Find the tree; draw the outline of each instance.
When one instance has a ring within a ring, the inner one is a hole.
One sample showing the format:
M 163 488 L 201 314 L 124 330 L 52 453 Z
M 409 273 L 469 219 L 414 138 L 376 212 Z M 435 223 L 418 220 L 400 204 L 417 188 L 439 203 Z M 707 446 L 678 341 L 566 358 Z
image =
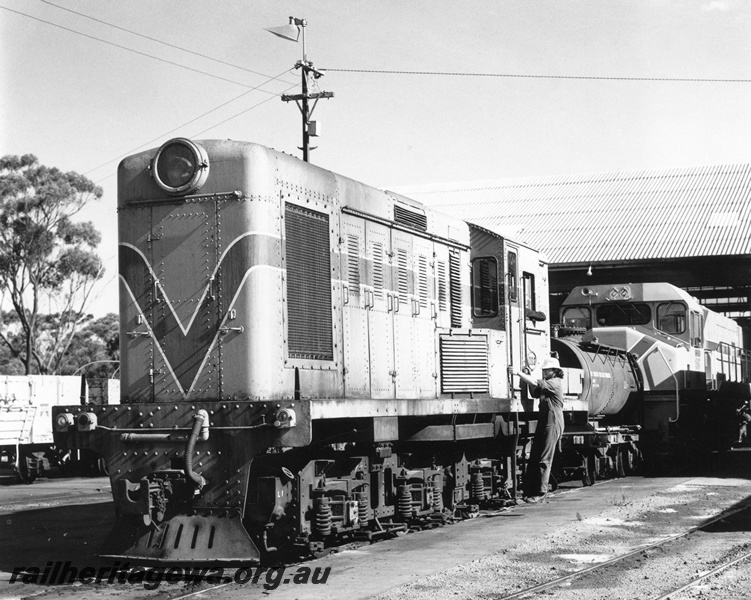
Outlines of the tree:
M 119 368 L 119 318 L 117 314 L 109 313 L 103 317 L 90 321 L 76 332 L 61 361 L 58 373 L 62 375 L 71 375 L 77 373 L 96 378 L 110 378 Z
M 0 283 L 3 289 L 2 304 L 7 296 L 17 319 L 16 323 L 3 324 L 0 340 L 8 349 L 12 357 L 23 362 L 25 373 L 56 373 L 63 355 L 81 323 L 90 317 L 84 311 L 94 285 L 103 276 L 103 264 L 95 250 L 102 238 L 91 222 L 74 222 L 73 218 L 89 200 L 102 198 L 102 190 L 87 178 L 74 172 L 63 173 L 59 169 L 42 166 L 34 155 L 28 154 L 20 157 L 9 155 L 0 159 Z M 51 321 L 49 314 L 57 317 Z M 47 318 L 42 311 L 45 306 Z

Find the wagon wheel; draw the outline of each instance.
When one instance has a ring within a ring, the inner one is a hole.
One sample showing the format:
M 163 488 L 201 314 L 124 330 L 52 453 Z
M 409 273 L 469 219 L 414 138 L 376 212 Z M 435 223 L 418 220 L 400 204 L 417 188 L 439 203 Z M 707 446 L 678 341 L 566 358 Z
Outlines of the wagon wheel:
M 625 475 L 637 475 L 642 473 L 644 463 L 642 454 L 638 447 L 633 442 L 623 448 L 623 464 Z
M 330 554 L 333 548 L 325 545 L 324 542 L 309 542 L 308 547 L 308 554 L 309 558 L 315 559 L 322 558 Z
M 617 477 L 621 478 L 626 476 L 625 464 L 626 456 L 628 455 L 628 451 L 624 449 L 619 448 L 615 457 L 616 463 L 615 468 Z
M 643 457 L 641 451 L 637 449 L 632 451 L 627 451 L 624 456 L 625 460 L 625 470 L 628 475 L 638 475 L 643 473 L 644 463 Z
M 598 477 L 597 460 L 593 455 L 589 455 L 583 458 L 582 471 L 582 484 L 586 487 L 594 484 Z
M 40 474 L 40 467 L 41 459 L 33 453 L 21 449 L 18 454 L 15 469 L 16 475 L 19 481 L 26 484 L 32 484 Z

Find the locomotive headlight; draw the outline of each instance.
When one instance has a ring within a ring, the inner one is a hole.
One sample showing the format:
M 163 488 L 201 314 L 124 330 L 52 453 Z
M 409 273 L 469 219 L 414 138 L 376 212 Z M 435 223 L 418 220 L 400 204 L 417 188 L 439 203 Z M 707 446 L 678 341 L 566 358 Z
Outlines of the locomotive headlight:
M 97 415 L 91 412 L 87 412 L 79 415 L 77 419 L 77 427 L 79 431 L 91 431 L 97 428 Z
M 151 167 L 153 176 L 157 184 L 168 193 L 174 195 L 191 193 L 199 189 L 207 181 L 209 170 L 209 163 L 207 151 L 201 146 L 184 138 L 175 138 L 162 145 L 153 159 Z
M 275 417 L 274 426 L 278 428 L 290 428 L 296 426 L 296 414 L 294 409 L 288 408 L 284 408 L 277 411 Z
M 56 416 L 54 429 L 58 432 L 66 432 L 75 424 L 75 420 L 72 414 L 68 413 L 61 413 Z

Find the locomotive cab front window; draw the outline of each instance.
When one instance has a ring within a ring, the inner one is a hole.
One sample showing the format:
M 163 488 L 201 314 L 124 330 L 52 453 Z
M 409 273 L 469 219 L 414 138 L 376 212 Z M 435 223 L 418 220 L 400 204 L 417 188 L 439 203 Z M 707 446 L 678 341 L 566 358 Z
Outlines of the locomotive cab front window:
M 599 306 L 596 311 L 597 326 L 603 327 L 612 326 L 645 325 L 651 322 L 652 314 L 650 305 L 641 303 L 613 303 Z
M 585 306 L 574 306 L 572 307 L 568 307 L 562 312 L 561 324 L 563 327 L 591 329 L 591 312 L 589 307 Z
M 472 265 L 472 291 L 473 313 L 474 317 L 494 317 L 498 315 L 499 294 L 498 275 L 498 263 L 495 257 L 481 257 L 473 260 Z
M 682 303 L 674 302 L 660 304 L 657 308 L 657 328 L 665 333 L 678 334 L 684 333 L 686 329 L 686 306 Z

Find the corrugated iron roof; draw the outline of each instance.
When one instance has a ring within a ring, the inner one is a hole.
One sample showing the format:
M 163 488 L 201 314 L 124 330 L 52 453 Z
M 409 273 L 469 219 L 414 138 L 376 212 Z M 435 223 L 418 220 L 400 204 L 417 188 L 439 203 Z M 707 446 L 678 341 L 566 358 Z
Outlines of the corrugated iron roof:
M 552 264 L 657 259 L 702 256 L 751 254 L 751 164 L 731 165 L 486 181 L 463 183 L 431 184 L 398 188 L 398 192 L 439 210 L 493 230 L 542 250 Z

